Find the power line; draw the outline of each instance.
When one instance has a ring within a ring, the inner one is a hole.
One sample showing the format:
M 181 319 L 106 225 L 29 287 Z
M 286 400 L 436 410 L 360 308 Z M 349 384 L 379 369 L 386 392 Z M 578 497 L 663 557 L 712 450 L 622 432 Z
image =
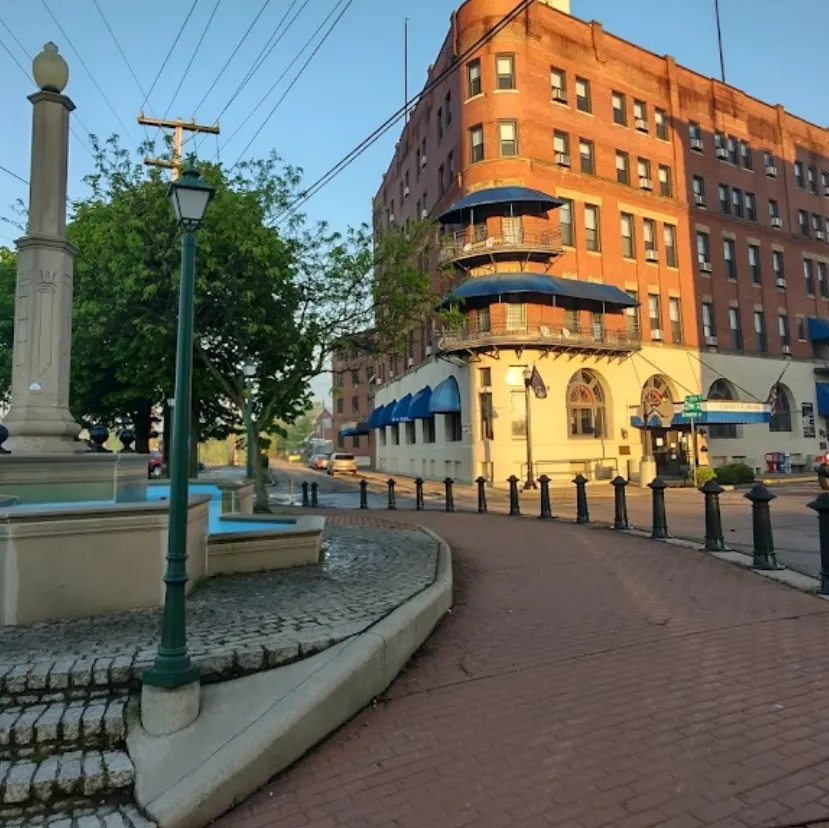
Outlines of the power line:
M 521 0 L 516 6 L 483 34 L 480 38 L 460 55 L 456 57 L 452 65 L 440 73 L 409 101 L 408 101 L 333 167 L 305 190 L 275 218 L 272 227 L 294 212 L 342 172 L 371 146 L 426 95 L 457 71 L 464 62 L 482 46 L 488 42 L 520 15 L 527 10 L 534 0 Z
M 124 51 L 118 39 L 109 23 L 98 1 L 99 0 L 92 0 L 102 20 L 126 65 L 135 83 L 142 95 L 146 94 L 144 89 Z
M 0 17 L 0 25 L 2 25 L 18 46 L 25 54 L 28 54 L 27 50 L 8 25 Z
M 27 186 L 29 185 L 29 181 L 26 179 L 15 173 L 11 170 L 0 164 L 0 171 L 1 171 L 16 179 L 20 182 Z
M 254 134 L 237 159 L 234 166 L 238 163 L 265 127 L 269 121 L 331 34 L 353 2 L 353 0 L 347 0 L 338 15 L 282 95 L 271 110 L 259 128 Z M 335 5 L 282 74 L 258 103 L 248 117 L 242 123 L 231 138 L 242 128 L 290 70 L 340 6 L 343 0 L 337 0 Z M 230 139 L 225 144 L 229 143 Z
M 215 4 L 204 29 L 195 47 L 177 87 L 172 97 L 165 113 L 164 118 L 166 119 L 189 73 L 191 67 L 217 12 L 222 0 L 216 0 Z

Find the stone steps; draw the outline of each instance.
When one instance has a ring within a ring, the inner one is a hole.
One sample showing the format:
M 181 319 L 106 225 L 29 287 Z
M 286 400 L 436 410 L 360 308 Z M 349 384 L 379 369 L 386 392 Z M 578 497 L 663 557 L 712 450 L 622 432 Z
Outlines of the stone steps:
M 145 817 L 132 805 L 104 805 L 95 807 L 81 807 L 66 811 L 45 813 L 13 818 L 2 823 L 4 828 L 155 828 L 155 823 Z

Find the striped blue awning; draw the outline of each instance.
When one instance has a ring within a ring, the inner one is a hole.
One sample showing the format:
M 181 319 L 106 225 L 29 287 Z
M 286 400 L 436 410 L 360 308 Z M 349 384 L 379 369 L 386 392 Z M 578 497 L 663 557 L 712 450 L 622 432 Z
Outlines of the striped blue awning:
M 410 422 L 411 418 L 409 414 L 409 408 L 412 398 L 412 394 L 406 394 L 399 400 L 394 409 L 392 416 L 392 423 Z
M 448 377 L 439 384 L 432 392 L 429 405 L 429 409 L 432 414 L 437 413 L 459 413 L 461 410 L 461 402 L 459 389 L 457 381 L 454 377 Z
M 432 394 L 431 387 L 427 385 L 416 393 L 412 398 L 409 408 L 409 417 L 411 420 L 420 419 L 426 419 L 433 416 L 430 410 L 430 402 Z

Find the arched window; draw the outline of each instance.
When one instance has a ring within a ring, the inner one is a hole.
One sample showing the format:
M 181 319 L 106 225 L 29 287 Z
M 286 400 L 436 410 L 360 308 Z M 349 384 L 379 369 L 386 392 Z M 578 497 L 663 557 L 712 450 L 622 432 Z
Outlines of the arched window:
M 707 397 L 714 400 L 736 400 L 737 396 L 731 384 L 724 379 L 721 378 L 714 381 L 709 389 Z M 709 437 L 712 439 L 739 439 L 739 427 L 735 424 L 731 423 L 729 424 L 713 424 L 709 426 Z
M 791 393 L 787 386 L 777 383 L 772 390 L 769 401 L 771 405 L 772 415 L 769 424 L 769 432 L 792 432 L 792 402 Z
M 673 415 L 673 395 L 667 381 L 659 375 L 654 375 L 647 380 L 643 387 L 642 396 L 643 420 L 647 423 L 651 422 L 652 418 L 658 418 L 664 428 L 669 428 Z
M 584 369 L 575 373 L 568 384 L 567 393 L 567 402 L 570 437 L 607 437 L 607 424 L 604 391 L 598 378 L 593 372 Z

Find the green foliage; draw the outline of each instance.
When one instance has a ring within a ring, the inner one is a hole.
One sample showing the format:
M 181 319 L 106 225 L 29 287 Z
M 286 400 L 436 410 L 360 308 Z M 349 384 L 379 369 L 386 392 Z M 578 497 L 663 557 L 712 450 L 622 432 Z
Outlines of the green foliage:
M 705 465 L 696 467 L 696 485 L 698 489 L 710 480 L 714 479 L 718 476 L 711 467 Z
M 750 484 L 754 482 L 755 476 L 753 469 L 743 463 L 734 463 L 718 467 L 715 471 L 718 482 L 722 485 L 733 485 Z

